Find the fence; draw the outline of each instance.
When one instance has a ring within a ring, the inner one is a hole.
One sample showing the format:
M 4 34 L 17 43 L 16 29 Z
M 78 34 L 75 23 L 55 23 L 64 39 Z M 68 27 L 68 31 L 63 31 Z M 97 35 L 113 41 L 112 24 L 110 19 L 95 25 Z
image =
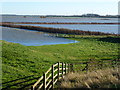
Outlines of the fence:
M 55 83 L 60 79 L 63 77 L 64 77 L 64 75 L 72 70 L 72 64 L 62 63 L 59 62 L 57 63 L 53 65 L 51 65 L 53 66 L 49 68 L 48 71 L 47 70 L 44 74 L 43 72 L 43 76 L 40 78 L 39 79 L 31 88 L 31 90 L 35 90 L 44 89 L 44 90 L 54 88 Z
M 120 60 L 105 60 L 99 61 L 92 60 L 88 61 L 79 63 L 69 64 L 65 63 L 61 63 L 59 62 L 53 65 L 51 65 L 53 66 L 49 68 L 47 72 L 43 73 L 43 76 L 40 78 L 39 79 L 31 88 L 31 90 L 35 90 L 44 89 L 44 90 L 49 89 L 53 89 L 55 84 L 56 84 L 57 81 L 63 77 L 64 77 L 64 75 L 72 71 L 72 72 L 79 71 L 89 71 L 87 70 L 91 71 L 97 69 L 101 69 L 105 67 L 105 68 L 108 67 L 113 67 L 120 66 Z
M 100 61 L 96 60 L 88 60 L 90 61 L 86 61 L 82 62 L 84 61 L 77 63 L 73 63 L 72 66 L 72 70 L 73 72 L 77 72 L 80 71 L 78 72 L 83 71 L 81 72 L 85 71 L 84 72 L 96 70 L 106 68 L 110 68 L 119 67 L 120 65 L 120 60 L 98 60 Z

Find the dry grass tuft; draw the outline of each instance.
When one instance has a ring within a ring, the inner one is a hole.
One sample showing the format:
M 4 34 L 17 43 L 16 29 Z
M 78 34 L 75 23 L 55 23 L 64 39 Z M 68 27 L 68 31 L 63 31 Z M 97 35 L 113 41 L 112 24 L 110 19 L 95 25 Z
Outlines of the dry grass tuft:
M 84 73 L 71 73 L 67 74 L 61 82 L 60 85 L 61 88 L 120 88 L 120 75 L 119 68 L 113 68 L 115 69 L 111 68 L 107 68 L 107 69 L 100 70 Z

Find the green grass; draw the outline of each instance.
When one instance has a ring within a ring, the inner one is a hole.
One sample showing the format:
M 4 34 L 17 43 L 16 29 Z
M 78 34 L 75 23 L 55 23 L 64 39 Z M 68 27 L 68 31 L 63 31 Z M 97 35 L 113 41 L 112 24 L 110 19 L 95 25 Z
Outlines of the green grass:
M 80 41 L 81 42 L 76 43 L 66 44 L 53 45 L 35 46 L 26 46 L 14 43 L 6 42 L 7 41 L 2 41 L 2 78 L 3 88 L 23 88 L 35 82 L 51 65 L 59 61 L 61 62 L 74 63 L 76 62 L 87 61 L 91 59 L 98 60 L 109 60 L 118 59 L 118 51 L 119 41 L 117 36 L 108 36 L 110 37 L 104 36 L 80 36 L 78 35 L 74 38 L 70 38 L 69 36 L 69 39 L 72 39 Z

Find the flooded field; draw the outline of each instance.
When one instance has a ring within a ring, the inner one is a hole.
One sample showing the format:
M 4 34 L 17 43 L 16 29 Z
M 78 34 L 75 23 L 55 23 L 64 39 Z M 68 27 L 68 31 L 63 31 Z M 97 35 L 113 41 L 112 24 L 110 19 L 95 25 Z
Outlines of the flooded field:
M 28 46 L 37 46 L 48 45 L 57 44 L 61 44 L 74 43 L 78 41 L 66 39 L 64 38 L 60 38 L 52 36 L 49 35 L 49 34 L 41 32 L 26 30 L 22 29 L 10 28 L 2 27 L 2 40 L 4 40 L 10 42 L 17 43 Z
M 30 46 L 39 46 L 43 45 L 60 44 L 75 43 L 76 41 L 63 38 L 58 38 L 53 36 L 49 36 L 49 34 L 47 33 L 40 32 L 36 31 L 32 31 L 23 29 L 19 29 L 11 28 L 2 27 L 2 40 L 4 40 L 10 42 L 19 43 L 23 45 Z M 116 18 L 92 18 L 74 17 L 53 17 L 41 18 L 37 16 L 26 16 L 26 17 L 19 15 L 21 16 L 2 16 L 2 22 L 33 22 L 50 23 L 82 23 L 118 23 L 118 19 Z M 18 24 L 21 25 L 38 26 L 44 27 L 61 28 L 69 29 L 74 30 L 90 31 L 97 32 L 109 33 L 114 34 L 118 34 L 118 25 L 116 24 L 95 24 L 97 25 L 91 24 Z
M 84 17 L 86 18 L 80 17 L 52 17 L 42 18 L 35 16 L 37 17 L 33 16 L 25 16 L 27 17 L 21 16 L 2 16 L 2 22 L 75 22 L 73 23 L 77 22 L 75 23 L 84 22 L 89 22 L 90 24 L 90 22 L 105 23 L 117 23 L 118 22 L 118 18 L 90 18 Z

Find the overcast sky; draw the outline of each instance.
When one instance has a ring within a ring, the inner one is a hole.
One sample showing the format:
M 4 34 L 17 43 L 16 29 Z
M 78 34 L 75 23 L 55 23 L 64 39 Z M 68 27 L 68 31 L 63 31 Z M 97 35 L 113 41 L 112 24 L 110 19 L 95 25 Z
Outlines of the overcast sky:
M 2 5 L 2 12 L 0 13 L 5 14 L 10 14 L 27 15 L 79 15 L 89 13 L 93 13 L 103 15 L 108 15 L 106 14 L 113 15 L 117 15 L 118 13 L 118 1 L 120 0 L 15 0 L 17 1 L 13 0 L 4 0 L 0 1 Z

